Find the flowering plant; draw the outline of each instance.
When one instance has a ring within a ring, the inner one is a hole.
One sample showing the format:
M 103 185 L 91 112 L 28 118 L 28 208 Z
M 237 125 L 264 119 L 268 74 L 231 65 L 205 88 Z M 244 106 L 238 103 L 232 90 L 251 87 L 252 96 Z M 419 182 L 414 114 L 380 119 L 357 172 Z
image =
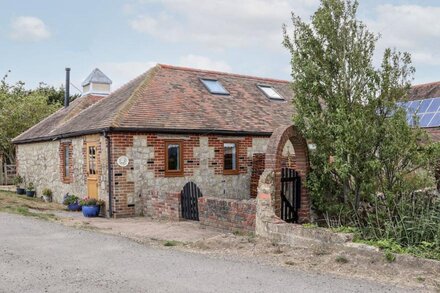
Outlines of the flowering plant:
M 80 205 L 83 206 L 100 206 L 104 205 L 105 202 L 102 200 L 100 200 L 93 198 L 88 197 L 84 197 L 84 198 L 80 200 Z

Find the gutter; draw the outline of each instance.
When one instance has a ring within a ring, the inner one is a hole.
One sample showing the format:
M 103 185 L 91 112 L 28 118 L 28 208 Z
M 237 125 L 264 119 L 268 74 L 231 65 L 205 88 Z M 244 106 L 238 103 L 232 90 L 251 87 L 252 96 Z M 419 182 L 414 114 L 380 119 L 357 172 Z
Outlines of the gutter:
M 112 156 L 111 149 L 111 140 L 109 136 L 108 137 L 108 132 L 104 131 L 103 130 L 103 134 L 106 140 L 107 146 L 108 169 L 108 192 L 109 212 L 109 217 L 112 218 L 113 214 L 112 199 L 113 191 L 112 186 L 113 172 L 113 168 L 111 156 Z

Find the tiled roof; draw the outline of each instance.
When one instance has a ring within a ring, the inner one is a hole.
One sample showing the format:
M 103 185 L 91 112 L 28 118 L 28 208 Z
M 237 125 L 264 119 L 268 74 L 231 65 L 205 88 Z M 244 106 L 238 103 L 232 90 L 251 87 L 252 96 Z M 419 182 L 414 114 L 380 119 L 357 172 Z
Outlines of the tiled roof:
M 30 129 L 14 139 L 15 144 L 38 140 L 45 140 L 110 130 L 126 131 L 187 132 L 209 133 L 213 132 L 236 133 L 270 134 L 277 126 L 291 124 L 293 109 L 290 102 L 292 94 L 289 82 L 280 80 L 201 70 L 159 64 L 113 93 L 88 107 L 88 96 L 80 97 L 67 108 L 61 109 Z M 200 81 L 200 78 L 218 79 L 231 95 L 216 95 L 209 93 Z M 287 100 L 277 101 L 271 100 L 256 86 L 259 84 L 270 85 Z
M 409 99 L 412 100 L 416 100 L 440 97 L 440 82 L 434 82 L 432 83 L 422 84 L 413 86 L 410 91 Z

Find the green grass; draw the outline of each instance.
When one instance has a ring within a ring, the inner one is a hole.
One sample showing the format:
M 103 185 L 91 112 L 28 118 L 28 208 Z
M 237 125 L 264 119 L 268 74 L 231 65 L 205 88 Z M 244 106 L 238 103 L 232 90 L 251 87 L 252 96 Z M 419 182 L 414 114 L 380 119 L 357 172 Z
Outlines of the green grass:
M 317 224 L 311 223 L 306 223 L 302 225 L 303 228 L 314 229 L 312 228 L 317 228 L 318 226 Z
M 165 241 L 163 245 L 167 247 L 170 247 L 180 245 L 181 243 L 180 241 L 172 240 L 168 240 L 166 241 Z
M 344 256 L 337 256 L 335 260 L 337 263 L 345 264 L 349 262 L 347 258 Z
M 386 261 L 390 263 L 395 262 L 396 258 L 395 254 L 389 251 L 385 251 L 384 256 Z

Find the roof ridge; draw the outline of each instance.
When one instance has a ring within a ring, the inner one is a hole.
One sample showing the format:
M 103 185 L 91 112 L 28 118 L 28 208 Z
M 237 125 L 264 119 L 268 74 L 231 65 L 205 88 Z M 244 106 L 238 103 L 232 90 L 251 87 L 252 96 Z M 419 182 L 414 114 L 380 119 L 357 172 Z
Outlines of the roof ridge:
M 264 81 L 273 82 L 285 83 L 289 83 L 291 81 L 278 79 L 270 78 L 259 77 L 250 75 L 233 73 L 224 72 L 212 70 L 200 69 L 193 68 L 187 67 L 164 64 L 159 63 L 158 66 L 159 66 L 166 69 L 171 69 L 184 71 L 197 72 L 209 74 L 218 74 L 231 77 L 243 78 L 260 80 Z
M 149 84 L 152 78 L 160 67 L 156 65 L 141 75 L 137 78 L 132 80 L 132 82 L 137 79 L 142 77 L 143 80 L 125 101 L 120 105 L 116 111 L 114 118 L 110 123 L 110 127 L 117 127 L 120 125 L 121 121 L 125 115 L 128 111 L 140 97 L 139 93 L 141 88 Z

